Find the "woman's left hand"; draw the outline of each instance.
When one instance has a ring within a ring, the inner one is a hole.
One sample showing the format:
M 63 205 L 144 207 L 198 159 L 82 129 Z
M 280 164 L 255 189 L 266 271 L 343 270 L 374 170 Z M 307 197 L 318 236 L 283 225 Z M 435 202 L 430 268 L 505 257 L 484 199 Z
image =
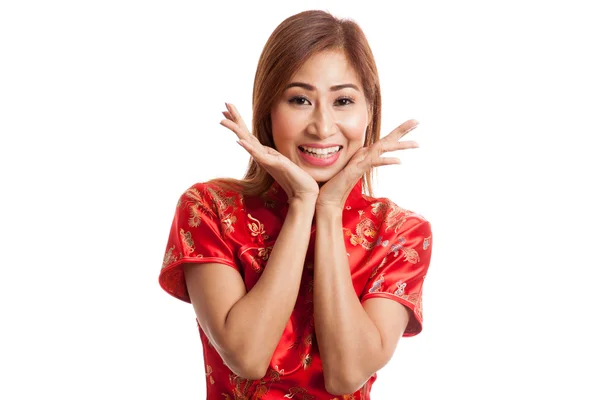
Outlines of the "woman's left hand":
M 384 165 L 400 164 L 400 159 L 393 157 L 381 157 L 384 153 L 392 151 L 414 148 L 419 147 L 417 143 L 413 141 L 406 141 L 398 142 L 402 137 L 418 126 L 417 120 L 408 120 L 399 126 L 386 136 L 368 147 L 363 147 L 358 150 L 343 169 L 320 188 L 319 194 L 316 205 L 317 209 L 331 207 L 342 210 L 349 194 L 358 181 L 366 173 L 372 168 Z

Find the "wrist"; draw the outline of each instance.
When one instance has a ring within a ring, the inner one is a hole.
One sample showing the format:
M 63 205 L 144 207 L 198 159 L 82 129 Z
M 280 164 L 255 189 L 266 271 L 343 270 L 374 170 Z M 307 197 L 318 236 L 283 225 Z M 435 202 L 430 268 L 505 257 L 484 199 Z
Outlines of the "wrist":
M 314 214 L 316 202 L 316 197 L 305 196 L 303 197 L 292 197 L 288 199 L 289 209 L 293 209 L 301 211 L 310 211 Z
M 333 204 L 321 203 L 317 202 L 315 206 L 315 211 L 317 214 L 326 215 L 341 215 L 343 212 L 343 207 L 339 205 Z

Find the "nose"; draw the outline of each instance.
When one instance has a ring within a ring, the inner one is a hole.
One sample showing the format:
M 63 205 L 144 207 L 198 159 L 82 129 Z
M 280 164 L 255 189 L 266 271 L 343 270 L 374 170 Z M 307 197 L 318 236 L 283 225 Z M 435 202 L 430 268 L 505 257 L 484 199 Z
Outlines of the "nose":
M 325 106 L 321 105 L 320 107 L 315 107 L 315 108 L 312 114 L 311 123 L 309 124 L 308 131 L 311 134 L 317 136 L 322 139 L 324 139 L 331 136 L 337 132 L 337 128 L 335 122 L 334 115 L 332 115 L 332 110 Z

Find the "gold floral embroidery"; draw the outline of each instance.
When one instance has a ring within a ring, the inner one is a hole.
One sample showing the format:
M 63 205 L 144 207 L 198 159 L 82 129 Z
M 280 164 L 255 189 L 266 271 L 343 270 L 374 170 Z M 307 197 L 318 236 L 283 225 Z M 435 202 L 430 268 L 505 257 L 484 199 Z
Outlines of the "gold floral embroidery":
M 206 368 L 207 371 L 205 375 L 209 378 L 210 385 L 211 384 L 215 384 L 215 382 L 212 376 L 211 375 L 213 371 L 212 372 L 212 367 L 209 365 L 207 365 Z
M 229 234 L 235 230 L 234 226 L 238 218 L 233 214 L 237 211 L 236 200 L 240 198 L 240 195 L 226 196 L 225 192 L 220 188 L 213 189 L 207 186 L 207 190 L 214 201 L 213 210 L 219 216 L 223 231 L 225 234 Z M 233 206 L 233 210 L 227 213 L 226 211 Z
M 255 222 L 247 224 L 248 227 L 252 236 L 256 237 L 260 235 L 265 238 L 265 229 L 263 224 L 257 219 L 252 217 L 251 214 L 248 214 L 249 219 Z
M 261 399 L 269 390 L 265 383 L 261 383 L 264 381 L 261 381 L 261 382 L 256 388 L 253 395 L 252 399 Z
M 232 214 L 234 213 L 230 213 L 228 214 L 227 214 L 221 218 L 221 224 L 223 228 L 224 233 L 227 234 L 234 231 L 234 225 L 237 221 L 237 217 Z
M 252 262 L 251 267 L 255 272 L 260 273 L 264 270 L 264 266 L 270 255 L 272 248 L 272 246 L 264 248 L 257 248 L 258 252 L 256 257 L 252 257 Z
M 287 349 L 288 351 L 294 349 L 298 348 L 300 344 L 301 336 L 302 335 L 296 335 L 295 338 L 295 340 L 289 345 Z
M 346 394 L 341 396 L 343 397 L 340 399 L 337 397 L 336 397 L 330 400 L 355 400 L 354 394 Z M 361 400 L 362 398 L 362 392 L 361 394 Z
M 394 257 L 397 257 L 399 249 L 403 252 L 404 260 L 414 264 L 418 263 L 420 260 L 419 254 L 415 249 L 402 247 L 406 240 L 405 238 L 401 237 L 397 243 L 391 246 L 389 253 L 394 253 Z
M 376 202 L 371 204 L 372 210 L 371 209 L 372 214 L 379 217 L 384 216 L 383 224 L 385 225 L 385 232 L 387 232 L 393 228 L 395 233 L 397 233 L 401 227 L 406 221 L 407 217 L 410 213 L 408 210 L 404 209 L 389 201 L 385 202 Z
M 399 282 L 396 282 L 397 289 L 395 290 L 393 294 L 399 296 L 403 295 L 407 284 L 401 281 L 397 281 Z
M 302 363 L 303 367 L 305 370 L 311 365 L 312 361 L 312 357 L 310 354 L 306 354 L 302 356 Z
M 316 398 L 316 396 L 307 393 L 307 389 L 299 387 L 293 387 L 289 389 L 289 393 L 284 396 L 284 398 L 290 399 L 297 398 L 295 399 L 306 400 L 312 400 Z
M 378 279 L 373 283 L 371 288 L 369 289 L 369 293 L 381 292 L 382 291 L 383 283 L 385 282 L 385 278 L 383 272 Z
M 398 233 L 398 232 L 403 224 L 405 223 L 407 219 L 407 215 L 406 214 L 402 214 L 397 220 L 391 221 L 386 219 L 384 222 L 385 226 L 386 224 L 385 232 L 386 232 L 390 229 L 394 228 L 394 233 Z
M 260 257 L 263 261 L 267 261 L 269 258 L 272 248 L 272 246 L 268 246 L 270 247 L 260 248 L 258 250 L 258 257 Z
M 417 293 L 405 294 L 404 294 L 400 296 L 399 297 L 407 301 L 415 306 L 414 312 L 418 317 L 422 319 L 422 297 L 420 292 Z
M 177 256 L 172 253 L 175 249 L 175 245 L 172 246 L 172 247 L 167 250 L 164 256 L 163 260 L 162 269 L 163 269 L 174 262 L 178 260 L 181 256 L 182 255 Z
M 210 206 L 196 188 L 189 188 L 185 193 L 185 197 L 191 201 L 189 206 L 189 210 L 190 216 L 188 220 L 189 227 L 196 227 L 200 226 L 201 222 L 202 215 L 207 215 L 212 213 Z M 178 204 L 178 208 L 181 204 L 181 198 Z
M 420 259 L 418 254 L 417 251 L 411 248 L 404 248 L 403 246 L 402 250 L 404 255 L 404 260 L 414 264 L 418 263 Z
M 371 204 L 371 210 L 372 214 L 378 216 L 384 212 L 387 208 L 387 206 L 385 203 L 381 202 L 375 202 Z
M 381 262 L 372 272 L 369 278 L 369 279 L 373 278 L 382 267 L 386 264 L 387 260 L 387 256 L 385 256 Z
M 289 347 L 288 345 L 288 351 L 294 349 L 299 349 L 300 343 L 304 343 L 304 349 L 311 349 L 313 343 L 316 339 L 315 334 L 312 332 L 307 333 L 302 340 L 302 334 L 295 335 L 295 339 Z M 310 317 L 305 318 L 301 325 L 304 326 L 310 321 Z M 302 356 L 303 361 L 307 355 L 310 357 L 307 353 Z
M 355 246 L 360 245 L 367 250 L 373 249 L 377 245 L 376 241 L 370 241 L 366 238 L 368 237 L 372 239 L 376 237 L 377 233 L 377 228 L 374 222 L 368 218 L 365 217 L 356 225 L 354 234 L 350 229 L 343 228 L 345 235 L 350 237 L 350 243 Z
M 342 395 L 342 398 L 340 399 L 337 397 L 336 397 L 330 400 L 355 400 L 355 398 L 353 394 L 348 394 L 346 395 Z M 362 394 L 360 395 L 362 396 Z M 362 397 L 360 398 L 362 399 Z
M 227 197 L 222 189 L 218 188 L 213 190 L 211 187 L 206 187 L 211 196 L 215 201 L 217 205 L 219 211 L 223 211 L 231 207 L 235 206 L 236 195 Z
M 251 268 L 258 274 L 262 273 L 265 265 L 270 256 L 271 251 L 273 246 L 268 246 L 266 247 L 249 247 L 242 251 L 239 255 L 242 259 L 250 263 Z
M 314 339 L 314 335 L 312 332 L 307 335 L 306 335 L 304 340 L 305 346 L 310 347 L 312 344 Z
M 274 368 L 269 371 L 267 375 L 270 380 L 274 382 L 279 382 L 280 380 L 280 376 L 285 373 L 284 370 L 285 369 L 278 369 L 280 368 L 276 365 Z
M 180 235 L 182 243 L 184 247 L 184 252 L 187 256 L 188 255 L 194 252 L 195 248 L 195 245 L 192 236 L 191 232 L 187 231 L 186 233 L 181 227 L 180 231 Z
M 292 399 L 297 394 L 302 393 L 306 393 L 307 391 L 306 389 L 298 387 L 293 387 L 289 389 L 289 393 L 284 396 L 284 398 Z
M 249 390 L 251 386 L 251 381 L 247 379 L 243 378 L 239 376 L 232 372 L 229 376 L 230 385 L 234 385 L 233 392 L 234 396 L 234 400 L 248 400 L 250 395 Z M 226 395 L 224 392 L 222 395 Z

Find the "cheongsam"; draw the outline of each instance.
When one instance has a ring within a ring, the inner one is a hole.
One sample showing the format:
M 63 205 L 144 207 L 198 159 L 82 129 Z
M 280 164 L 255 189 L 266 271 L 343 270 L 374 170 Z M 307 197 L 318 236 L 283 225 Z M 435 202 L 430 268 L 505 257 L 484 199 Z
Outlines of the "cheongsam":
M 219 263 L 239 271 L 248 292 L 261 277 L 288 210 L 287 195 L 276 181 L 262 196 L 245 197 L 236 192 L 209 182 L 195 184 L 185 191 L 178 201 L 158 282 L 166 292 L 183 301 L 190 302 L 183 271 L 183 263 Z M 430 262 L 432 242 L 430 224 L 424 217 L 402 208 L 385 198 L 373 198 L 363 194 L 363 186 L 360 180 L 348 196 L 342 215 L 344 239 L 355 292 L 361 303 L 370 298 L 387 298 L 408 307 L 410 319 L 403 336 L 417 335 L 422 330 L 422 286 Z M 315 233 L 314 219 L 296 304 L 264 377 L 257 380 L 247 380 L 233 373 L 226 365 L 196 320 L 203 349 L 207 394 L 207 400 L 293 399 L 314 400 L 370 399 L 370 390 L 378 375 L 374 373 L 358 391 L 342 396 L 334 396 L 326 391 L 314 324 L 312 297 Z

